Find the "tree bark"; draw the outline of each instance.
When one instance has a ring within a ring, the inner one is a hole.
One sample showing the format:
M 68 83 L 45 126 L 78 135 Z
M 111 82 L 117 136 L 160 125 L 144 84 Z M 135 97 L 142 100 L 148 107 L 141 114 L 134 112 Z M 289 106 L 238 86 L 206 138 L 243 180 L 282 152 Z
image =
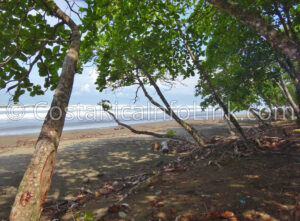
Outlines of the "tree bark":
M 149 80 L 151 85 L 154 87 L 160 98 L 163 102 L 165 104 L 166 108 L 162 106 L 153 99 L 148 93 L 143 83 L 139 78 L 137 75 L 137 79 L 145 95 L 149 100 L 152 104 L 158 107 L 164 112 L 170 116 L 180 125 L 189 133 L 200 147 L 204 147 L 205 143 L 201 138 L 198 133 L 196 129 L 178 117 L 176 113 L 174 112 L 162 93 L 154 80 L 151 76 L 142 66 L 139 60 L 135 58 L 135 62 L 136 62 L 138 67 L 142 70 Z
M 266 38 L 269 43 L 275 48 L 279 50 L 284 54 L 290 58 L 296 60 L 300 65 L 300 47 L 295 41 L 279 31 L 275 29 L 273 25 L 267 23 L 263 17 L 261 16 L 260 12 L 253 10 L 249 10 L 243 7 L 237 2 L 226 0 L 208 0 L 210 3 L 223 10 L 235 17 L 246 25 L 252 28 L 262 36 Z M 300 74 L 298 71 L 298 75 Z
M 10 218 L 11 221 L 20 221 L 39 220 L 42 210 L 43 202 L 49 190 L 55 162 L 56 154 L 64 124 L 67 108 L 71 94 L 78 58 L 81 35 L 78 26 L 59 8 L 55 4 L 52 0 L 43 1 L 43 2 L 47 10 L 53 15 L 60 19 L 69 26 L 72 32 L 69 50 L 64 59 L 62 69 L 60 80 L 54 94 L 50 109 L 47 114 L 37 141 L 35 145 L 35 152 L 21 182 L 11 211 Z

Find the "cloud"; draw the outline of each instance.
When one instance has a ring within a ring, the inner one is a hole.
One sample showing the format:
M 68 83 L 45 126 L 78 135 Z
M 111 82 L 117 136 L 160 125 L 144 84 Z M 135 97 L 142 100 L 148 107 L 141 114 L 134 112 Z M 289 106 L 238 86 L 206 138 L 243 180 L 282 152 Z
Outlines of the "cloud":
M 89 77 L 92 83 L 93 83 L 93 85 L 96 80 L 99 74 L 99 73 L 96 68 L 93 68 L 88 71 L 89 75 Z
M 91 91 L 90 87 L 91 86 L 87 83 L 83 85 L 80 89 L 82 92 L 90 92 Z

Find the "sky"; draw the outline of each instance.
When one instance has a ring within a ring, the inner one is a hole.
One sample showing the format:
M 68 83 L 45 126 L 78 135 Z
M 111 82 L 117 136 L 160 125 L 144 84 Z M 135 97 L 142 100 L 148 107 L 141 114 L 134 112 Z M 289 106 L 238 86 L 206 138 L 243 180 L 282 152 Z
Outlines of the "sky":
M 103 99 L 108 100 L 115 104 L 134 104 L 135 93 L 136 91 L 136 86 L 131 86 L 113 91 L 109 89 L 102 92 L 98 91 L 94 83 L 98 74 L 95 67 L 84 68 L 83 74 L 76 74 L 73 87 L 70 103 L 71 105 L 80 104 L 96 104 Z M 159 82 L 158 83 L 169 102 L 176 101 L 180 105 L 193 105 L 193 102 L 200 103 L 200 97 L 194 97 L 195 88 L 197 81 L 197 76 L 183 80 L 178 78 L 178 82 L 171 88 L 170 88 Z M 51 103 L 53 92 L 49 90 L 43 95 L 32 97 L 27 93 L 21 96 L 20 103 L 25 104 L 35 104 L 41 102 Z M 8 105 L 11 95 L 4 90 L 0 90 L 0 105 Z M 31 74 L 30 79 L 34 82 L 42 85 L 43 80 L 38 75 L 36 67 Z M 139 98 L 135 105 L 146 105 L 148 101 L 140 89 L 138 95 Z M 152 96 L 158 100 L 159 100 L 154 89 L 149 86 L 147 88 Z
M 94 83 L 98 74 L 96 68 L 92 66 L 84 68 L 84 69 L 82 74 L 76 74 L 70 102 L 71 105 L 80 104 L 96 104 L 103 99 L 108 100 L 115 104 L 134 104 L 134 99 L 136 91 L 136 86 L 132 86 L 114 91 L 108 90 L 101 92 L 97 91 Z M 171 89 L 167 87 L 159 82 L 157 82 L 169 102 L 172 101 L 179 105 L 192 105 L 195 103 L 200 104 L 200 97 L 194 97 L 195 87 L 199 76 L 195 76 L 184 80 L 179 79 L 177 80 L 182 83 L 176 83 Z M 25 104 L 35 104 L 41 102 L 51 103 L 53 91 L 48 90 L 44 95 L 32 97 L 26 92 L 20 99 L 20 103 Z M 44 80 L 38 76 L 38 70 L 35 66 L 30 76 L 30 80 L 34 83 L 42 85 Z M 5 89 L 0 91 L 0 105 L 7 105 L 10 101 L 11 95 L 5 91 Z M 135 105 L 145 105 L 148 101 L 143 94 L 142 89 L 139 92 L 139 98 Z M 66 4 L 60 0 L 56 0 L 56 2 L 66 13 L 70 13 Z M 147 88 L 152 96 L 158 100 L 158 98 L 153 88 Z M 78 23 L 79 19 L 75 16 L 71 14 L 72 18 Z M 53 22 L 57 23 L 57 20 L 53 21 L 49 18 L 49 23 Z

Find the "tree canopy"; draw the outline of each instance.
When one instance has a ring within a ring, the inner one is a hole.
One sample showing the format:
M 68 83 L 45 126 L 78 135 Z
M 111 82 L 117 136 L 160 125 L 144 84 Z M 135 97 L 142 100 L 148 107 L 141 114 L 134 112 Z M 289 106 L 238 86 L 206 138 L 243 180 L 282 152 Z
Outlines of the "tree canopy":
M 61 67 L 62 61 L 67 52 L 70 41 L 71 30 L 60 21 L 55 20 L 51 12 L 48 11 L 43 1 L 9 1 L 1 3 L 0 12 L 0 20 L 1 30 L 0 35 L 1 41 L 0 45 L 2 49 L 0 53 L 0 87 L 8 91 L 12 92 L 14 102 L 18 102 L 20 96 L 27 91 L 32 96 L 44 94 L 44 91 L 48 89 L 54 90 L 57 86 L 59 79 L 59 70 Z M 44 85 L 35 84 L 30 81 L 29 77 L 36 66 L 40 77 L 44 79 Z

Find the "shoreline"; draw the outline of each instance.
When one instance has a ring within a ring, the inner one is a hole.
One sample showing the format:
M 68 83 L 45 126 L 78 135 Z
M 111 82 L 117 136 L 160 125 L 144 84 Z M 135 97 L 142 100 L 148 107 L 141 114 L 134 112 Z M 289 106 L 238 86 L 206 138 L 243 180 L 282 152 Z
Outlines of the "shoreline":
M 65 146 L 79 143 L 87 141 L 91 141 L 99 139 L 106 139 L 122 137 L 147 136 L 145 135 L 137 135 L 133 133 L 126 128 L 120 129 L 119 125 L 114 127 L 88 129 L 71 130 L 63 131 L 62 136 L 60 142 L 60 148 Z M 10 150 L 22 147 L 33 147 L 39 135 L 40 134 L 26 134 L 22 135 L 14 135 L 0 136 L 1 143 L 0 146 L 0 153 L 4 151 Z M 138 130 L 148 130 L 153 132 L 157 132 L 168 131 L 166 130 L 181 128 L 174 120 L 170 121 L 156 122 L 136 124 L 130 125 Z M 188 123 L 193 124 L 215 124 L 223 122 L 222 118 L 218 117 L 213 120 L 187 120 Z
M 62 132 L 62 136 L 60 140 L 59 149 L 75 144 L 103 139 L 107 139 L 127 137 L 152 137 L 147 135 L 138 135 L 125 128 L 120 129 L 119 125 L 110 127 L 80 129 L 74 130 L 66 130 Z M 40 133 L 35 134 L 11 135 L 4 136 L 0 136 L 0 155 L 3 155 L 3 153 L 18 149 L 23 148 L 31 149 L 33 152 L 35 143 Z M 166 121 L 143 123 L 131 124 L 132 127 L 138 130 L 144 130 L 159 133 L 165 133 L 169 130 L 175 130 L 178 135 L 185 133 L 183 129 L 174 119 L 170 121 Z M 222 116 L 218 116 L 213 119 L 199 119 L 195 120 L 191 119 L 185 120 L 185 121 L 194 126 L 212 124 L 224 123 L 225 121 Z M 249 116 L 245 114 L 236 114 L 236 118 L 240 121 L 243 121 L 249 118 Z

